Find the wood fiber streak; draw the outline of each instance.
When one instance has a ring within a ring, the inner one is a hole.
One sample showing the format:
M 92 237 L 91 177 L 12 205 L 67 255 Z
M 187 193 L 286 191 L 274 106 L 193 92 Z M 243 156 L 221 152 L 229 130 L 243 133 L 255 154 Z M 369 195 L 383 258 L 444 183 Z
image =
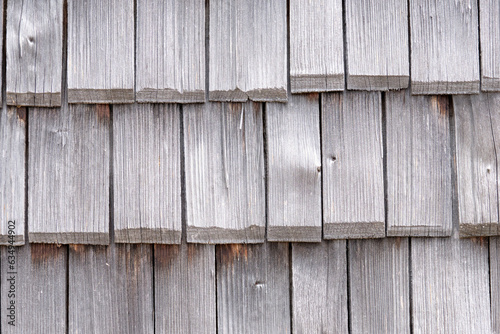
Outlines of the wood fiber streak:
M 491 313 L 492 333 L 496 334 L 500 333 L 500 238 L 496 237 L 490 237 L 489 240 L 489 251 L 490 259 L 489 257 L 490 283 Z
M 500 2 L 497 0 L 479 0 L 480 15 L 479 19 L 480 23 L 481 53 L 481 89 L 484 91 L 500 91 Z

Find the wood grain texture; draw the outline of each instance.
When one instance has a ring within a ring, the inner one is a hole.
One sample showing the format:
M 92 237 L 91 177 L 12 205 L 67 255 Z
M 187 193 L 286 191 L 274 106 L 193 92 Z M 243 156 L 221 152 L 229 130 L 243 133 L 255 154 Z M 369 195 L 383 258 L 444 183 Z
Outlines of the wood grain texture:
M 453 96 L 453 103 L 455 122 L 456 157 L 459 219 L 461 236 L 481 236 L 496 235 L 500 232 L 499 225 L 499 197 L 498 169 L 499 163 L 497 153 L 500 149 L 500 96 L 496 94 L 484 94 L 469 96 Z
M 490 237 L 489 240 L 489 260 L 490 268 L 489 266 L 490 276 L 490 290 L 491 310 L 491 314 L 492 332 L 496 334 L 500 333 L 500 238 L 496 237 Z
M 180 245 L 155 245 L 154 273 L 155 291 L 155 333 L 196 333 L 215 334 L 217 330 L 216 315 L 215 251 L 215 245 L 202 245 L 188 244 L 184 242 Z
M 436 97 L 410 96 L 408 91 L 386 93 L 387 188 L 387 236 L 447 236 L 451 235 L 452 221 L 451 155 L 449 121 L 450 105 L 448 97 Z
M 344 89 L 344 58 L 342 4 L 342 0 L 321 0 L 317 1 L 301 0 L 291 0 L 289 4 L 290 52 L 290 70 L 291 92 L 295 93 L 332 91 Z
M 210 52 L 209 61 L 209 99 L 215 101 L 235 101 L 244 102 L 249 98 L 255 101 L 276 101 L 285 102 L 287 98 L 287 5 L 286 0 L 267 1 L 263 0 L 223 0 L 210 2 L 209 45 Z
M 500 3 L 496 0 L 479 0 L 479 13 L 481 48 L 481 89 L 484 91 L 500 91 Z
M 175 102 L 184 103 L 205 101 L 205 0 L 178 1 L 172 0 L 146 0 L 137 2 L 137 71 L 136 75 L 137 91 L 136 97 L 138 102 Z
M 29 0 L 23 1 L 9 0 L 7 7 L 7 39 L 6 46 L 7 68 L 6 79 L 7 101 L 8 105 L 27 106 L 61 106 L 63 35 L 63 0 Z
M 75 0 L 68 0 L 68 103 L 129 103 L 134 101 L 134 1 L 130 0 L 89 0 L 85 1 Z
M 66 317 L 67 311 L 66 303 L 67 289 L 67 246 L 59 247 L 55 245 L 27 244 L 21 247 L 15 247 L 15 255 L 9 254 L 9 247 L 1 247 L 1 305 L 1 323 L 2 333 L 67 333 Z M 14 269 L 8 266 L 8 256 L 15 256 Z M 15 302 L 14 307 L 15 319 L 8 317 L 11 313 L 10 307 L 11 301 Z M 14 326 L 8 323 L 14 320 Z
M 411 246 L 413 333 L 491 333 L 488 258 L 488 244 L 487 239 L 460 239 L 456 236 L 452 238 L 412 238 Z
M 347 269 L 346 252 L 346 240 L 336 240 L 334 241 L 325 241 L 319 244 L 292 243 L 292 286 L 291 290 L 292 296 L 292 327 L 294 333 L 322 333 L 327 334 L 340 333 L 348 333 Z
M 383 159 L 381 98 L 380 93 L 356 92 L 345 92 L 344 94 L 336 93 L 324 94 L 322 100 L 322 114 L 321 118 L 322 138 L 323 202 L 323 234 L 325 239 L 366 238 L 376 238 L 385 237 Z
M 432 0 L 410 0 L 411 58 L 411 88 L 412 94 L 470 94 L 479 92 L 479 68 L 478 13 L 477 0 L 436 1 Z
M 267 240 L 272 241 L 320 242 L 322 234 L 321 203 L 321 157 L 319 101 L 317 93 L 309 95 L 292 95 L 287 104 L 277 103 L 268 103 L 266 110 L 266 122 L 268 169 L 267 191 L 268 213 Z
M 291 333 L 290 324 L 289 247 L 289 243 L 266 243 L 259 245 L 241 245 L 237 244 L 217 246 L 216 252 L 217 262 L 217 301 L 218 333 L 222 334 L 229 333 Z
M 181 235 L 181 198 L 180 125 L 180 109 L 178 105 L 172 104 L 130 104 L 115 106 L 113 110 L 113 143 L 114 231 L 115 242 L 138 243 L 180 243 Z
M 252 102 L 246 104 L 232 103 L 227 104 L 217 103 L 206 103 L 202 105 L 190 105 L 183 108 L 186 179 L 187 219 L 187 241 L 203 243 L 252 243 L 263 242 L 265 234 L 265 205 L 263 124 L 262 105 Z
M 408 37 L 408 5 L 406 0 L 373 1 L 355 0 L 349 0 L 345 2 L 346 12 L 346 25 L 347 83 L 348 89 L 369 90 L 383 90 L 407 88 L 409 83 L 409 60 Z
M 152 245 L 124 245 L 112 244 L 106 247 L 100 246 L 70 245 L 69 260 L 69 290 L 68 321 L 69 333 L 102 333 L 111 334 L 154 333 L 154 317 L 152 251 Z
M 78 244 L 109 244 L 109 218 L 110 111 L 108 105 L 71 105 L 60 108 L 32 108 L 29 113 L 29 148 L 30 156 L 28 165 L 29 183 L 28 201 L 29 235 L 30 242 L 53 243 L 63 244 L 67 243 Z
M 352 333 L 410 333 L 410 303 L 409 250 L 407 238 L 386 238 L 377 240 L 354 240 L 348 241 L 349 254 L 350 304 L 350 314 Z
M 0 223 L 0 245 L 8 245 L 10 240 L 15 246 L 24 244 L 25 222 L 25 150 L 27 113 L 25 108 L 4 107 L 0 109 Z M 9 239 L 9 225 L 14 227 L 12 230 L 14 234 Z

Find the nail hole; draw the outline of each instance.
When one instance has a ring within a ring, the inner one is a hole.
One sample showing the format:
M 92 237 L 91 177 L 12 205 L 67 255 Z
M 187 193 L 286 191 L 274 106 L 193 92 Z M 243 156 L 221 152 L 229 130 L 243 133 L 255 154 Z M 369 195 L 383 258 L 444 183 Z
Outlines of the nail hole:
M 32 43 L 34 42 L 34 37 L 33 36 L 29 36 L 28 39 L 29 42 Z
M 321 172 L 321 166 L 318 166 L 317 169 L 318 172 Z
M 331 158 L 332 161 L 336 161 L 337 159 L 335 155 L 332 155 Z

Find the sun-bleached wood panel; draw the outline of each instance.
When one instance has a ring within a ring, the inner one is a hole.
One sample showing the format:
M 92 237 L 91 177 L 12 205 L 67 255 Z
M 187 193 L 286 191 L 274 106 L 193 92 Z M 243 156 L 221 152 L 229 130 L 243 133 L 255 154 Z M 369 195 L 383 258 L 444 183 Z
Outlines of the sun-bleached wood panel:
M 481 54 L 481 89 L 484 91 L 500 91 L 500 2 L 496 0 L 479 0 L 479 11 Z

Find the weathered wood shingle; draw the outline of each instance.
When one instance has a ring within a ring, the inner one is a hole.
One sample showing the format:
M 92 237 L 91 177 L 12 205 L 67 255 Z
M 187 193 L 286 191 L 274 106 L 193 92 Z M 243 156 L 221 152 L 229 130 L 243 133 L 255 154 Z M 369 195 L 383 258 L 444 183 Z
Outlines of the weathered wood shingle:
M 481 89 L 484 91 L 500 91 L 500 2 L 496 0 L 479 0 L 480 18 L 479 16 L 480 28 L 481 54 Z

